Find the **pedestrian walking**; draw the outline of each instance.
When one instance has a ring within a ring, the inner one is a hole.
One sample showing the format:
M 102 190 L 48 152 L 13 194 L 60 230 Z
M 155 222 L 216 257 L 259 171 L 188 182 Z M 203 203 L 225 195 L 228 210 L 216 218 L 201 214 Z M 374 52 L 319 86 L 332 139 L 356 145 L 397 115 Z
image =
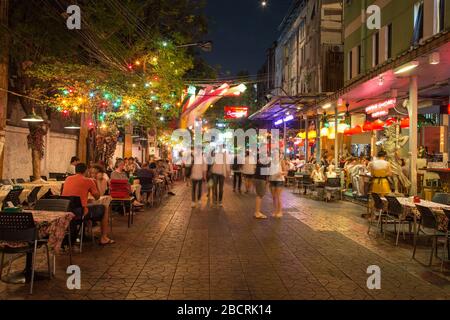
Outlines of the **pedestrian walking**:
M 242 171 L 241 173 L 242 167 L 242 158 L 237 155 L 236 155 L 233 160 L 232 170 L 233 174 L 233 192 L 239 191 L 237 192 L 242 193 L 241 187 L 242 185 Z
M 221 208 L 223 205 L 223 195 L 225 178 L 230 175 L 230 170 L 227 159 L 227 155 L 223 147 L 223 149 L 216 153 L 214 159 L 214 163 L 211 170 L 212 170 L 213 179 L 214 183 L 213 188 L 213 199 L 214 205 L 219 205 Z
M 244 178 L 245 189 L 245 193 L 247 193 L 251 192 L 252 187 L 253 183 L 253 175 L 255 174 L 256 164 L 256 160 L 251 154 L 248 150 L 246 154 L 242 168 L 242 174 Z
M 255 213 L 254 215 L 256 219 L 267 219 L 267 216 L 261 212 L 261 207 L 262 201 L 266 193 L 267 187 L 268 177 L 267 173 L 269 165 L 262 163 L 260 158 L 258 156 L 258 160 L 256 164 L 255 173 L 253 176 L 253 183 L 255 188 L 256 194 Z
M 284 159 L 282 154 L 279 154 L 271 163 L 271 174 L 269 178 L 270 187 L 273 200 L 273 204 L 274 210 L 273 214 L 272 214 L 274 218 L 282 218 L 283 215 L 282 210 L 282 204 L 281 200 L 282 192 L 285 181 L 285 177 L 287 174 L 287 167 Z M 280 153 L 278 151 L 276 154 Z
M 200 147 L 195 153 L 194 157 L 194 161 L 191 167 L 191 173 L 190 177 L 192 186 L 192 208 L 196 208 L 196 207 L 201 205 L 202 189 L 203 181 L 207 180 L 206 179 L 207 165 L 203 158 L 203 154 Z

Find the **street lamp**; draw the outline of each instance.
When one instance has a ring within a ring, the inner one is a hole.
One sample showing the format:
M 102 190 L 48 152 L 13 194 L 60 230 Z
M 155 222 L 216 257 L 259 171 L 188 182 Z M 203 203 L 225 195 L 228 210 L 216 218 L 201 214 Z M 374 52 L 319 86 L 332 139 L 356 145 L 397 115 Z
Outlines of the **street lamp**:
M 206 52 L 211 52 L 213 43 L 211 40 L 207 40 L 209 41 L 203 41 L 195 43 L 185 44 L 176 46 L 176 48 L 197 47 Z

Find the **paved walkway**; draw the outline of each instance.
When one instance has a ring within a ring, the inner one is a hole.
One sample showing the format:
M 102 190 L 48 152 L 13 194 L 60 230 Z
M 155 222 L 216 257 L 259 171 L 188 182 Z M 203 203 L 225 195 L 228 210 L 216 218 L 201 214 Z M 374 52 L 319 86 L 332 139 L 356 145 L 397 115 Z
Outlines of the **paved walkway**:
M 51 281 L 37 282 L 32 299 L 450 299 L 450 273 L 439 273 L 439 263 L 430 269 L 411 259 L 412 248 L 410 243 L 402 242 L 399 247 L 395 247 L 392 239 L 366 235 L 367 223 L 360 216 L 366 209 L 348 202 L 329 203 L 319 202 L 294 195 L 288 191 L 284 192 L 285 217 L 281 220 L 256 221 L 252 216 L 254 201 L 254 195 L 235 194 L 226 186 L 224 208 L 213 209 L 208 206 L 205 198 L 201 209 L 191 210 L 189 189 L 179 182 L 175 189 L 177 196 L 166 199 L 161 207 L 138 214 L 134 227 L 127 229 L 124 217 L 115 217 L 114 237 L 118 244 L 110 247 L 94 247 L 88 243 L 84 252 L 74 256 L 74 263 L 82 268 L 82 289 L 73 291 L 67 290 L 65 269 L 68 261 L 66 256 L 57 257 L 57 277 Z M 0 299 L 29 299 L 27 286 L 0 284 Z M 369 265 L 379 265 L 382 273 L 381 290 L 368 290 L 366 284 Z M 419 251 L 418 260 L 426 262 L 428 251 L 424 248 Z M 271 208 L 270 197 L 266 197 L 264 206 L 265 212 L 270 213 Z M 23 259 L 14 263 L 13 268 L 23 268 Z

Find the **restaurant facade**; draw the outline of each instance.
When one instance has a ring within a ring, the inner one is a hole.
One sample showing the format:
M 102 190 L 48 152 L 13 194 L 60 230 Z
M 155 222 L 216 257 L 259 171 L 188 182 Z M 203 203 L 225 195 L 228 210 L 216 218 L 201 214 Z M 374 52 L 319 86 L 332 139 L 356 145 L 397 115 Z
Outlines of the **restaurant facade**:
M 271 121 L 273 126 L 288 115 L 294 115 L 293 120 L 286 125 L 282 122 L 278 127 L 284 131 L 289 156 L 298 155 L 307 159 L 312 155 L 319 161 L 324 154 L 330 155 L 338 164 L 351 157 L 373 158 L 380 149 L 388 151 L 390 160 L 401 163 L 405 179 L 397 184 L 394 190 L 413 195 L 422 193 L 428 179 L 437 181 L 448 189 L 448 164 L 450 93 L 450 43 L 449 39 L 450 19 L 450 4 L 443 0 L 380 0 L 366 1 L 339 1 L 342 20 L 342 85 L 328 90 L 322 83 L 311 91 L 302 91 L 305 87 L 292 86 L 286 75 L 292 74 L 291 60 L 296 54 L 286 54 L 290 59 L 281 61 L 276 58 L 275 68 L 274 97 L 259 111 L 249 118 L 260 121 Z M 290 51 L 285 47 L 287 30 L 301 30 L 301 23 L 293 23 L 299 19 L 311 17 L 315 6 L 324 6 L 317 12 L 333 12 L 337 14 L 335 3 L 316 1 L 310 2 L 290 12 L 282 25 L 283 29 L 278 42 L 277 52 Z M 323 69 L 325 74 L 334 74 L 336 67 L 326 64 L 326 55 L 315 52 L 322 64 L 313 71 L 322 81 L 326 81 L 318 70 Z M 312 29 L 314 24 L 306 19 L 306 24 Z M 311 30 L 307 30 L 308 38 L 314 35 Z M 298 70 L 303 70 L 301 58 Z M 302 81 L 301 72 L 295 75 Z M 371 25 L 379 19 L 379 25 Z M 328 30 L 323 24 L 320 30 Z M 336 15 L 332 21 L 339 21 Z M 291 148 L 296 144 L 302 147 Z
M 448 129 L 450 84 L 450 50 L 449 34 L 450 24 L 450 6 L 439 0 L 428 0 L 420 1 L 409 0 L 405 1 L 355 1 L 344 3 L 344 48 L 345 62 L 344 66 L 345 86 L 319 103 L 316 110 L 327 110 L 336 116 L 346 112 L 351 117 L 350 126 L 344 133 L 347 146 L 335 140 L 335 159 L 343 157 L 343 149 L 347 149 L 354 156 L 361 156 L 361 150 L 370 150 L 370 156 L 375 156 L 377 151 L 381 149 L 393 152 L 391 159 L 404 160 L 410 185 L 409 194 L 418 194 L 426 183 L 427 177 L 433 177 L 431 171 L 444 172 L 448 166 L 448 152 L 449 138 Z M 370 16 L 361 16 L 371 4 L 380 7 L 381 28 L 370 30 L 365 22 Z M 441 178 L 443 183 L 448 185 L 444 174 Z M 390 140 L 394 145 L 391 149 Z

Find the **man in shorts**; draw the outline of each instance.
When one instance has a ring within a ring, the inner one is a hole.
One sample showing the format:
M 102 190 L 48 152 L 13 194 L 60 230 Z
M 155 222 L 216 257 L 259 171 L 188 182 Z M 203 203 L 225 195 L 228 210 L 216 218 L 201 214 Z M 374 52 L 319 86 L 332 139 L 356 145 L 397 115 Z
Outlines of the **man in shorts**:
M 262 200 L 266 194 L 268 177 L 267 172 L 266 172 L 269 166 L 268 164 L 262 164 L 259 158 L 256 165 L 255 173 L 253 177 L 253 181 L 256 193 L 255 218 L 258 219 L 267 219 L 267 216 L 261 212 L 261 206 Z

